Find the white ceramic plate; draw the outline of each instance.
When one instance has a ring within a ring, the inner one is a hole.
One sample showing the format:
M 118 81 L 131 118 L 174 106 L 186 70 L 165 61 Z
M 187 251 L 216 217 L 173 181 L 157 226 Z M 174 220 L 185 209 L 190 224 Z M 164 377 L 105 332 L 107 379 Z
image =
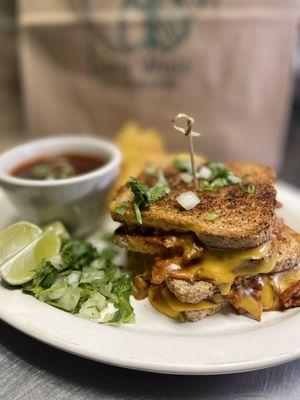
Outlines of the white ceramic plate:
M 136 314 L 136 324 L 117 327 L 105 326 L 81 319 L 42 303 L 27 295 L 22 294 L 20 290 L 10 290 L 0 285 L 0 318 L 17 329 L 45 343 L 71 353 L 97 361 L 133 369 L 176 374 L 216 374 L 246 371 L 277 365 L 300 357 L 299 331 L 300 327 L 300 309 L 295 309 L 284 312 L 266 312 L 261 323 L 257 322 L 245 317 L 226 312 L 209 317 L 198 323 L 177 323 L 155 311 L 147 301 L 132 301 Z M 279 184 L 278 189 L 278 198 L 285 206 L 279 213 L 291 227 L 300 231 L 300 192 L 285 184 Z M 13 219 L 14 213 L 0 191 L 0 207 L 6 219 L 2 218 L 1 225 L 7 225 Z

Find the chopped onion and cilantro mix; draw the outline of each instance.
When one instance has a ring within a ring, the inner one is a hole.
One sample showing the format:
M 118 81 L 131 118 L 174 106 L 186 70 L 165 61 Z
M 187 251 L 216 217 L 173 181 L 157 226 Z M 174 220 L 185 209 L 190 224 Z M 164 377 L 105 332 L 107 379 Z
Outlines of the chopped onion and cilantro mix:
M 255 193 L 255 186 L 252 184 L 244 184 L 242 178 L 235 176 L 233 172 L 229 169 L 225 167 L 223 163 L 214 161 L 210 161 L 201 166 L 196 164 L 196 174 L 197 178 L 202 180 L 202 185 L 199 190 L 202 191 L 215 191 L 225 186 L 238 184 L 243 191 L 248 193 L 251 195 Z M 173 163 L 174 167 L 180 171 L 180 177 L 184 182 L 189 183 L 193 181 L 191 162 L 188 160 L 181 160 L 177 158 Z
M 34 279 L 29 283 L 23 285 L 23 292 L 32 295 L 39 300 L 53 306 L 84 318 L 93 320 L 100 323 L 111 323 L 115 324 L 135 322 L 134 311 L 130 303 L 130 297 L 132 286 L 129 276 L 120 269 L 113 261 L 117 253 L 117 249 L 110 238 L 106 238 L 106 245 L 103 250 L 99 251 L 88 241 L 72 238 L 63 245 L 59 255 L 50 260 L 43 260 L 37 269 Z
M 130 189 L 134 196 L 132 207 L 135 213 L 136 219 L 139 224 L 143 223 L 141 211 L 148 209 L 150 204 L 159 200 L 168 194 L 171 190 L 162 170 L 156 171 L 150 163 L 144 168 L 148 176 L 153 177 L 157 177 L 157 181 L 156 185 L 150 188 L 144 183 L 132 176 L 125 186 Z M 202 165 L 196 162 L 196 177 L 202 181 L 199 192 L 210 191 L 216 191 L 225 186 L 232 185 L 239 185 L 240 189 L 252 196 L 255 192 L 255 186 L 252 184 L 244 184 L 243 179 L 237 176 L 221 162 L 209 161 Z M 175 158 L 172 165 L 180 172 L 179 175 L 181 180 L 189 185 L 193 180 L 191 161 L 179 158 Z M 201 200 L 195 195 L 191 199 L 191 192 L 186 192 L 176 198 L 178 202 L 185 210 L 193 209 Z M 129 204 L 122 204 L 115 207 L 115 212 L 123 216 L 129 209 Z M 206 221 L 213 221 L 220 216 L 216 214 L 211 214 L 206 217 Z

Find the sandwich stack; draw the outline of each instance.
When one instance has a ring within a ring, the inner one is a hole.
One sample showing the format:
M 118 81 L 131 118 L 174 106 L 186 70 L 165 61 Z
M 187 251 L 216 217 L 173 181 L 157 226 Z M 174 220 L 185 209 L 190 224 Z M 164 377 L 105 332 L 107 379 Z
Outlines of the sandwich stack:
M 162 168 L 148 168 L 120 189 L 110 206 L 113 219 L 121 223 L 115 234 L 115 240 L 119 246 L 127 249 L 138 270 L 134 275 L 134 293 L 137 298 L 147 298 L 159 312 L 182 321 L 198 321 L 227 307 L 260 321 L 263 311 L 285 310 L 300 305 L 300 236 L 276 217 L 276 209 L 280 206 L 276 200 L 275 173 L 266 166 L 242 162 L 205 162 L 197 164 L 198 191 L 194 187 L 189 162 L 177 159 Z

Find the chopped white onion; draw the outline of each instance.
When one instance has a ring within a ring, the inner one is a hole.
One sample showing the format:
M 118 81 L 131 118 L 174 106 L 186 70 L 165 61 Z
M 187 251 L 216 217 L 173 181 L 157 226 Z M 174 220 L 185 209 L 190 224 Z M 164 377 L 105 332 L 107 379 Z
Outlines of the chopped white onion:
M 233 175 L 229 175 L 228 178 L 228 180 L 231 182 L 229 183 L 236 184 L 237 184 L 241 182 L 241 178 L 237 177 Z
M 196 205 L 200 203 L 200 199 L 191 191 L 189 191 L 181 194 L 176 198 L 177 202 L 186 210 L 190 210 L 194 208 Z
M 191 174 L 187 172 L 182 172 L 184 173 L 180 173 L 180 178 L 183 182 L 187 183 L 191 183 L 193 181 L 193 177 L 192 174 Z
M 72 271 L 70 275 L 67 276 L 67 282 L 70 284 L 74 283 L 78 283 L 80 279 L 80 272 L 78 271 Z
M 160 185 L 164 185 L 162 184 L 166 185 L 166 191 L 165 189 L 166 194 L 170 193 L 171 190 L 164 174 L 162 170 L 161 170 L 159 171 L 158 172 L 158 179 L 157 184 Z
M 211 184 L 212 186 L 223 187 L 227 185 L 227 183 L 225 179 L 221 178 L 218 178 L 214 180 Z
M 51 263 L 55 269 L 59 270 L 61 269 L 62 259 L 60 254 L 54 256 L 50 259 Z
M 214 162 L 215 166 L 222 168 L 224 167 L 224 163 L 222 162 L 215 162 L 215 164 Z
M 211 178 L 212 173 L 211 169 L 205 166 L 203 166 L 197 174 L 197 177 L 201 179 L 207 180 Z

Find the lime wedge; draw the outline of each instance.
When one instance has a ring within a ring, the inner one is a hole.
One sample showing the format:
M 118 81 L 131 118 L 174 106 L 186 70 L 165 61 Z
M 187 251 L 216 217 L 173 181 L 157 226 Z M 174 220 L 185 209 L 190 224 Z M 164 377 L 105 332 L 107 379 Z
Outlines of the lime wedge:
M 60 250 L 61 242 L 59 237 L 51 230 L 45 232 L 14 256 L 3 263 L 0 268 L 0 274 L 4 281 L 11 285 L 20 285 L 32 280 L 35 274 L 35 270 L 43 259 L 49 260 L 58 254 Z
M 56 221 L 54 222 L 49 224 L 43 227 L 44 232 L 45 231 L 47 230 L 51 230 L 58 236 L 59 236 L 62 241 L 68 241 L 66 240 L 70 239 L 70 235 L 63 223 L 60 221 Z
M 8 227 L 0 233 L 0 265 L 4 263 L 7 259 L 13 256 L 35 240 L 41 235 L 42 231 L 39 227 L 35 225 L 28 222 L 18 222 Z

